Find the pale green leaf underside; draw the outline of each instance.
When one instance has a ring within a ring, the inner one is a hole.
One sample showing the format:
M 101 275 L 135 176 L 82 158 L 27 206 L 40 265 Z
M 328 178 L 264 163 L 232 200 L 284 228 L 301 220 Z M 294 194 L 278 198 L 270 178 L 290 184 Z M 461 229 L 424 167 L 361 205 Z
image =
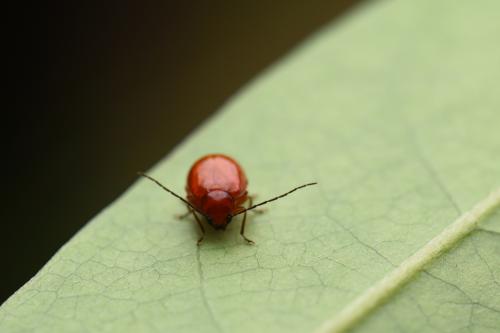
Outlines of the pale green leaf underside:
M 176 221 L 172 216 L 183 211 L 183 206 L 149 182 L 141 180 L 70 240 L 43 269 L 0 308 L 0 332 L 36 331 L 41 332 L 308 332 L 316 329 L 432 239 L 457 218 L 500 186 L 500 45 L 499 2 L 495 0 L 471 1 L 408 1 L 376 1 L 362 7 L 341 22 L 324 30 L 256 81 L 156 167 L 151 174 L 181 193 L 190 163 L 207 152 L 224 152 L 237 158 L 245 168 L 250 180 L 250 190 L 264 199 L 303 182 L 318 181 L 320 186 L 306 189 L 268 206 L 266 214 L 250 216 L 247 235 L 258 244 L 248 247 L 238 236 L 239 220 L 224 233 L 210 232 L 200 249 L 195 244 L 199 233 L 192 221 Z M 500 213 L 496 212 L 456 246 L 433 262 L 381 306 L 361 320 L 353 330 L 363 332 L 494 332 L 500 325 Z

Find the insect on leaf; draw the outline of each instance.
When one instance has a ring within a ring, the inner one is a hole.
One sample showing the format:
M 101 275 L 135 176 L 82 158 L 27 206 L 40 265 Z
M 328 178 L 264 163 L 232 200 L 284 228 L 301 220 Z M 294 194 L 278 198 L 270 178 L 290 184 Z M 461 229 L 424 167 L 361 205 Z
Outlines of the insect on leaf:
M 355 332 L 497 332 L 500 325 L 500 216 L 497 197 L 489 195 L 500 187 L 500 96 L 498 86 L 500 75 L 500 24 L 494 13 L 500 12 L 500 1 L 420 1 L 379 1 L 365 4 L 336 24 L 326 27 L 236 96 L 205 125 L 148 173 L 181 194 L 191 162 L 206 153 L 222 152 L 235 157 L 245 169 L 249 180 L 249 191 L 264 200 L 302 183 L 317 181 L 317 185 L 267 205 L 265 214 L 250 214 L 245 233 L 257 243 L 251 247 L 239 238 L 239 216 L 223 233 L 208 229 L 203 245 L 196 247 L 199 232 L 193 220 L 177 221 L 173 216 L 184 211 L 184 205 L 142 178 L 63 246 L 40 272 L 0 307 L 0 332 L 317 332 L 351 330 Z M 462 217 L 473 224 L 458 230 L 459 236 L 431 243 Z M 410 257 L 426 255 L 412 270 L 400 270 Z M 438 247 L 430 254 L 424 250 L 430 243 Z

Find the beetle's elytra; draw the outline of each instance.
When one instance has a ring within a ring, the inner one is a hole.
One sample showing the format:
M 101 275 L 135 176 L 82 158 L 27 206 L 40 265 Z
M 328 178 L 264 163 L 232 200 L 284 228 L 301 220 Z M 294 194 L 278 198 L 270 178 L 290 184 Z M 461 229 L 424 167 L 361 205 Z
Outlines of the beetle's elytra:
M 221 154 L 209 154 L 198 159 L 191 168 L 188 174 L 186 187 L 187 199 L 183 198 L 163 185 L 155 179 L 141 172 L 139 174 L 151 180 L 168 192 L 187 204 L 188 212 L 185 216 L 192 214 L 200 228 L 202 235 L 197 241 L 198 246 L 203 239 L 205 232 L 202 222 L 197 214 L 202 215 L 208 223 L 215 229 L 224 230 L 236 215 L 244 214 L 241 225 L 240 234 L 249 244 L 255 243 L 244 235 L 247 211 L 254 209 L 260 206 L 283 197 L 303 187 L 318 184 L 314 182 L 299 186 L 283 194 L 257 204 L 253 205 L 252 198 L 247 191 L 247 178 L 241 166 L 231 157 Z

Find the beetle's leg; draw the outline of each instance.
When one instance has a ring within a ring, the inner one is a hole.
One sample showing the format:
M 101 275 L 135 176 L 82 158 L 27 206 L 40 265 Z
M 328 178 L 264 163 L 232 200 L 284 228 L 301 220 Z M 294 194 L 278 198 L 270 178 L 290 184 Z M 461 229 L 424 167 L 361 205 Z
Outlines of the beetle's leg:
M 193 215 L 194 216 L 197 223 L 201 230 L 202 234 L 200 238 L 198 239 L 197 244 L 199 246 L 203 240 L 204 239 L 205 231 L 205 230 L 199 218 L 196 214 L 194 210 L 190 209 L 190 211 Z
M 257 209 L 253 209 L 250 211 L 256 214 L 262 214 L 267 210 L 264 208 L 255 208 Z M 253 200 L 255 199 L 256 195 L 250 195 L 248 196 L 248 200 L 249 204 L 248 207 L 251 207 L 253 204 Z
M 175 217 L 176 219 L 183 220 L 188 217 L 191 213 L 191 208 L 189 207 L 187 207 L 187 211 L 185 213 L 181 214 L 176 214 Z
M 246 240 L 248 244 L 255 244 L 255 242 L 247 238 L 244 234 L 246 220 L 247 214 L 246 210 L 243 215 L 243 217 L 240 231 L 240 235 Z M 250 202 L 251 204 L 251 199 Z

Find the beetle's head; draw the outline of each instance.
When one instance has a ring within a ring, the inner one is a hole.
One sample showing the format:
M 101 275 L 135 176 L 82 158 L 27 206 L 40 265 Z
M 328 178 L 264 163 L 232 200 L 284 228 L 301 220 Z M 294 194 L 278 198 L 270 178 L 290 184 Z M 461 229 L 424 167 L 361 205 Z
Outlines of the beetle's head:
M 205 213 L 209 223 L 216 229 L 225 229 L 227 225 L 231 222 L 232 218 L 232 214 L 234 207 L 234 201 L 231 195 L 225 191 L 221 190 L 213 190 L 206 194 L 202 201 L 202 205 L 204 213 Z

